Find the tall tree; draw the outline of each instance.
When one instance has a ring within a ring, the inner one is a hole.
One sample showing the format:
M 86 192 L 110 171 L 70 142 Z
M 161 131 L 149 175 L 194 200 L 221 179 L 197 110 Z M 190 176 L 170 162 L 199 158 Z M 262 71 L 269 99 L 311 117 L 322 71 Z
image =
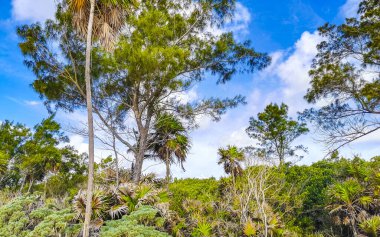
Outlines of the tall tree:
M 301 135 L 306 133 L 309 131 L 305 123 L 301 123 L 288 117 L 288 106 L 282 103 L 281 106 L 272 103 L 267 105 L 263 112 L 257 114 L 257 119 L 252 117 L 250 119 L 250 125 L 246 130 L 249 136 L 254 139 L 257 139 L 259 147 L 254 149 L 258 152 L 258 154 L 270 159 L 278 159 L 280 164 L 284 164 L 285 158 L 290 157 L 297 156 L 296 151 L 298 150 L 307 151 L 303 145 L 291 146 L 292 142 Z
M 319 29 L 319 33 L 325 39 L 318 46 L 318 53 L 314 60 L 312 67 L 309 73 L 311 78 L 310 86 L 305 97 L 309 103 L 321 102 L 326 105 L 304 111 L 303 116 L 313 122 L 324 136 L 323 140 L 327 145 L 331 152 L 351 142 L 361 138 L 380 129 L 379 115 L 380 111 L 380 79 L 379 75 L 380 65 L 380 58 L 379 54 L 380 46 L 379 36 L 380 18 L 380 5 L 378 0 L 362 0 L 358 11 L 359 17 L 347 19 L 343 25 L 337 25 L 327 24 Z
M 80 0 L 71 1 L 72 7 L 77 16 L 73 19 L 78 19 L 77 22 L 80 30 L 82 25 L 87 23 L 86 36 L 86 43 L 85 66 L 85 82 L 86 94 L 87 116 L 89 150 L 89 159 L 87 191 L 86 209 L 84 225 L 83 226 L 83 237 L 88 237 L 89 236 L 91 216 L 92 212 L 92 200 L 94 181 L 94 137 L 93 114 L 92 99 L 91 76 L 91 62 L 92 40 L 93 35 L 92 35 L 94 19 L 95 0 L 89 0 L 90 7 L 85 6 L 88 1 Z M 85 12 L 89 11 L 87 19 Z
M 160 116 L 155 125 L 154 132 L 150 141 L 150 149 L 153 153 L 153 156 L 156 156 L 162 161 L 166 164 L 166 181 L 168 186 L 170 179 L 171 173 L 170 168 L 171 164 L 178 163 L 182 168 L 184 170 L 183 164 L 185 161 L 190 148 L 190 141 L 185 128 L 178 118 L 175 117 L 171 114 L 166 113 Z
M 85 97 L 87 112 L 87 119 L 89 146 L 89 159 L 87 193 L 87 202 L 84 226 L 84 235 L 85 237 L 89 236 L 89 228 L 91 216 L 91 206 L 94 178 L 94 136 L 93 113 L 92 96 L 91 73 L 91 57 L 93 41 L 93 37 L 98 40 L 108 50 L 112 48 L 119 31 L 121 30 L 124 24 L 126 13 L 125 7 L 128 1 L 120 0 L 121 1 L 113 0 L 72 0 L 64 2 L 62 6 L 68 5 L 68 10 L 72 15 L 71 20 L 77 32 L 84 38 L 86 43 L 84 76 L 85 80 L 85 93 L 82 91 Z
M 232 33 L 215 34 L 213 29 L 222 27 L 225 19 L 233 13 L 234 1 L 214 0 L 190 1 L 165 1 L 152 0 L 140 2 L 138 14 L 132 14 L 125 20 L 126 28 L 112 52 L 106 52 L 96 45 L 92 55 L 93 109 L 100 122 L 112 132 L 121 144 L 125 145 L 134 155 L 134 181 L 139 182 L 141 175 L 143 163 L 149 148 L 148 139 L 160 114 L 170 112 L 192 125 L 196 123 L 195 118 L 202 114 L 210 115 L 216 121 L 227 109 L 244 103 L 244 96 L 222 99 L 216 98 L 196 99 L 192 101 L 185 101 L 180 98 L 200 81 L 216 77 L 219 83 L 225 83 L 237 73 L 259 70 L 267 66 L 270 60 L 266 54 L 258 53 L 249 46 L 249 42 L 240 43 L 235 40 Z M 56 21 L 47 23 L 44 29 L 38 25 L 20 27 L 19 34 L 23 40 L 21 47 L 27 59 L 27 64 L 39 78 L 32 85 L 48 103 L 70 111 L 84 107 L 85 101 L 81 91 L 83 83 L 80 78 L 83 73 L 84 58 L 83 53 L 83 43 L 67 25 L 65 15 L 58 12 Z M 49 42 L 60 42 L 60 51 L 65 60 L 54 57 L 55 48 L 50 47 Z M 109 116 L 109 110 L 114 114 Z
M 13 189 L 18 186 L 20 179 L 22 179 L 19 168 L 15 164 L 17 159 L 23 154 L 22 150 L 22 146 L 25 144 L 26 140 L 30 139 L 31 135 L 30 129 L 26 128 L 23 124 L 15 123 L 9 121 L 5 121 L 0 124 L 0 152 L 2 167 L 3 171 L 0 176 L 0 189 L 9 188 Z
M 60 125 L 53 120 L 53 116 L 45 119 L 34 127 L 32 136 L 21 146 L 21 155 L 17 157 L 15 162 L 22 172 L 24 176 L 24 183 L 28 180 L 28 191 L 31 191 L 34 182 L 43 180 L 49 171 L 53 171 L 57 170 L 62 158 L 61 149 L 57 147 L 60 142 L 68 142 L 68 138 L 60 131 Z

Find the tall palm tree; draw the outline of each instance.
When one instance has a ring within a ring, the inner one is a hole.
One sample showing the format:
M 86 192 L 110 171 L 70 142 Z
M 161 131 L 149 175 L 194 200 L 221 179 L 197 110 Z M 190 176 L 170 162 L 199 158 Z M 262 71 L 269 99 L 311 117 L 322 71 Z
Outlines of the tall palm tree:
M 103 46 L 110 51 L 118 35 L 125 23 L 124 19 L 127 13 L 125 6 L 128 2 L 124 0 L 68 0 L 69 8 L 73 15 L 73 24 L 79 33 L 86 38 L 86 54 L 85 71 L 86 93 L 86 99 L 88 119 L 89 152 L 89 162 L 88 175 L 87 194 L 86 209 L 83 233 L 83 237 L 88 237 L 89 233 L 91 217 L 91 205 L 93 192 L 94 174 L 94 141 L 93 114 L 91 80 L 91 60 L 92 42 L 93 38 L 98 39 Z
M 160 116 L 157 121 L 155 125 L 155 132 L 152 139 L 150 139 L 150 149 L 156 157 L 162 161 L 166 163 L 166 182 L 168 186 L 170 179 L 170 168 L 171 164 L 179 164 L 183 170 L 185 170 L 183 166 L 189 151 L 191 144 L 185 128 L 181 122 L 173 115 L 167 113 Z
M 218 150 L 219 159 L 218 163 L 219 165 L 223 164 L 225 172 L 228 174 L 231 174 L 233 183 L 234 187 L 235 185 L 235 178 L 240 175 L 242 174 L 243 170 L 241 166 L 240 162 L 244 161 L 245 157 L 244 152 L 240 149 L 235 146 L 230 146 L 229 144 L 226 149 L 220 148 Z

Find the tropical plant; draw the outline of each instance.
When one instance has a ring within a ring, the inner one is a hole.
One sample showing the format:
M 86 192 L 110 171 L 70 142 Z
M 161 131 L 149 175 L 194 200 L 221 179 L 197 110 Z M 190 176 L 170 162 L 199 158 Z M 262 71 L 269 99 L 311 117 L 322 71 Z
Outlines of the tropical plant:
M 15 198 L 6 204 L 0 207 L 0 236 L 38 237 L 43 236 L 61 236 L 63 235 L 73 237 L 79 234 L 81 226 L 74 223 L 73 219 L 75 215 L 70 209 L 59 209 L 50 206 L 43 202 L 40 195 L 27 195 Z
M 365 195 L 365 188 L 355 179 L 351 178 L 341 183 L 337 183 L 331 186 L 329 193 L 333 203 L 329 207 L 331 214 L 339 215 L 336 217 L 339 218 L 342 223 L 350 226 L 354 236 L 358 236 L 359 233 L 357 227 L 358 222 L 360 222 L 359 215 L 361 212 L 365 213 L 365 209 L 362 207 L 368 207 L 373 201 L 373 197 Z
M 86 37 L 85 70 L 85 86 L 86 90 L 85 94 L 88 119 L 89 154 L 89 162 L 87 192 L 87 208 L 85 216 L 84 229 L 84 237 L 88 237 L 89 233 L 91 212 L 90 206 L 93 194 L 92 191 L 94 184 L 94 138 L 92 97 L 91 74 L 91 56 L 93 40 L 93 37 L 98 38 L 101 44 L 108 49 L 112 47 L 119 32 L 125 24 L 125 19 L 126 14 L 125 7 L 129 1 L 120 1 L 90 0 L 69 0 L 68 4 L 73 16 L 72 19 L 74 25 L 78 32 Z
M 360 229 L 368 236 L 371 237 L 375 237 L 379 236 L 380 226 L 380 216 L 373 216 L 368 219 L 364 221 L 359 224 Z
M 157 209 L 147 206 L 141 206 L 129 215 L 123 216 L 123 218 L 118 220 L 106 221 L 104 226 L 100 229 L 100 237 L 137 237 L 141 236 L 148 237 L 169 237 L 168 233 L 161 232 L 156 230 L 153 225 L 158 221 L 160 217 L 157 217 L 158 213 Z
M 185 170 L 183 166 L 190 148 L 190 141 L 185 128 L 178 118 L 171 114 L 166 113 L 159 116 L 159 117 L 155 124 L 155 132 L 152 136 L 151 141 L 148 143 L 152 144 L 150 149 L 152 150 L 153 156 L 157 156 L 161 161 L 165 162 L 166 166 L 166 181 L 168 186 L 170 179 L 170 168 L 171 164 L 179 164 L 183 170 Z
M 244 161 L 245 158 L 243 150 L 236 147 L 237 146 L 232 146 L 228 145 L 226 149 L 220 148 L 218 150 L 219 159 L 218 163 L 219 165 L 223 164 L 224 170 L 227 174 L 231 174 L 233 183 L 234 187 L 235 185 L 235 178 L 238 176 L 242 175 L 243 171 L 242 167 L 240 162 Z

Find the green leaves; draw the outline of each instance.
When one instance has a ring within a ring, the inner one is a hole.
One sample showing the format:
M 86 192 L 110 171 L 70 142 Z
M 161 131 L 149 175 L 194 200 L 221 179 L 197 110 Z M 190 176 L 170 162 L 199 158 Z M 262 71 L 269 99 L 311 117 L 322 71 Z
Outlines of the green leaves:
M 281 165 L 284 163 L 286 157 L 292 157 L 297 156 L 296 151 L 299 150 L 306 152 L 306 148 L 301 145 L 293 147 L 290 145 L 295 139 L 309 131 L 305 123 L 301 123 L 288 117 L 288 106 L 284 104 L 279 105 L 270 103 L 262 112 L 257 115 L 257 119 L 252 117 L 250 119 L 250 125 L 246 130 L 250 137 L 258 140 L 259 148 L 255 148 L 259 153 L 259 155 L 264 155 L 264 158 L 274 159 L 279 159 Z
M 230 146 L 229 144 L 226 149 L 220 148 L 218 149 L 218 153 L 219 159 L 218 164 L 223 164 L 225 172 L 234 176 L 234 177 L 242 175 L 243 171 L 243 170 L 241 166 L 241 162 L 245 160 L 245 156 L 243 150 L 235 146 Z
M 359 224 L 360 229 L 361 229 L 370 237 L 375 237 L 379 236 L 378 233 L 380 229 L 380 216 L 374 216 L 366 220 Z
M 318 30 L 324 40 L 318 46 L 318 53 L 313 62 L 312 68 L 309 72 L 311 79 L 310 86 L 304 98 L 310 103 L 324 102 L 321 108 L 305 110 L 303 116 L 316 125 L 323 135 L 330 152 L 380 129 L 378 121 L 378 115 L 380 111 L 380 104 L 379 87 L 380 79 L 378 75 L 380 60 L 379 51 L 380 47 L 379 32 L 380 22 L 379 18 L 380 8 L 377 0 L 361 0 L 359 12 L 360 19 L 352 18 L 348 19 L 341 25 L 326 24 Z

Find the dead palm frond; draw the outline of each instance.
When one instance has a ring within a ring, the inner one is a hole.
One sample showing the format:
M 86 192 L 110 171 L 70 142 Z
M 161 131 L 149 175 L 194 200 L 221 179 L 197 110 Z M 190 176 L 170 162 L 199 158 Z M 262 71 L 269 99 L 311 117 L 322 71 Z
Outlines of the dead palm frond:
M 95 3 L 94 15 L 93 32 L 93 37 L 98 40 L 103 47 L 107 50 L 112 50 L 119 34 L 123 28 L 125 24 L 127 15 L 136 4 L 136 1 L 116 0 L 97 0 Z M 72 13 L 72 19 L 73 25 L 80 35 L 84 37 L 87 35 L 87 29 L 90 10 L 89 0 L 69 0 L 69 7 Z

